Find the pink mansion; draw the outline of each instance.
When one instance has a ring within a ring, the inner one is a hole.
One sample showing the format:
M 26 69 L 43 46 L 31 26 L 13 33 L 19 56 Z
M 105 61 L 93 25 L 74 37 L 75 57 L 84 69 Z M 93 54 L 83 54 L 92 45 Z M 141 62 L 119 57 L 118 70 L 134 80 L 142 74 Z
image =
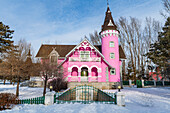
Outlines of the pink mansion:
M 69 87 L 72 87 L 78 85 L 84 84 L 93 85 L 96 87 L 104 89 L 109 89 L 115 84 L 119 84 L 121 80 L 121 62 L 126 59 L 124 52 L 120 45 L 118 40 L 119 32 L 113 20 L 109 7 L 108 5 L 105 17 L 104 23 L 102 26 L 101 31 L 99 35 L 101 36 L 102 45 L 94 45 L 89 42 L 86 38 L 76 45 L 46 45 L 42 44 L 36 56 L 42 60 L 46 60 L 49 59 L 51 63 L 52 62 L 57 62 L 58 64 L 63 66 L 65 70 L 66 76 L 65 78 L 68 82 Z

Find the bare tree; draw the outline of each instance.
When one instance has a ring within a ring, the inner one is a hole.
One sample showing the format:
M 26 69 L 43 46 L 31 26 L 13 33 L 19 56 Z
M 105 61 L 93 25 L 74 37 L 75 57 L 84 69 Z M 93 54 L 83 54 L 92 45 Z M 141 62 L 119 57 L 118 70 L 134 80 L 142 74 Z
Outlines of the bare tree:
M 93 45 L 101 45 L 101 38 L 98 32 L 96 31 L 95 30 L 93 35 L 92 33 L 89 34 L 90 40 L 91 41 Z
M 120 32 L 120 42 L 123 48 L 126 52 L 126 57 L 127 55 L 128 62 L 130 62 L 130 65 L 126 65 L 127 67 L 130 66 L 133 68 L 128 70 L 128 71 L 132 71 L 127 73 L 131 73 L 129 74 L 133 75 L 133 80 L 136 80 L 136 77 L 140 75 L 141 77 L 144 76 L 144 71 L 146 68 L 146 63 L 147 57 L 144 56 L 145 53 L 148 52 L 150 44 L 150 43 L 155 41 L 156 39 L 157 41 L 158 32 L 161 28 L 161 26 L 159 22 L 154 20 L 155 19 L 147 18 L 144 24 L 146 26 L 142 27 L 142 22 L 136 18 L 130 17 L 130 19 L 129 20 L 123 17 L 120 17 L 119 21 L 117 23 L 118 28 Z
M 162 0 L 164 8 L 164 11 L 160 11 L 160 13 L 164 18 L 168 18 L 170 15 L 170 1 L 168 0 Z
M 3 65 L 0 65 L 0 72 L 3 76 L 7 78 L 7 77 L 11 78 L 14 82 L 17 82 L 16 95 L 17 96 L 19 96 L 19 84 L 21 80 L 29 79 L 30 76 L 37 75 L 36 71 L 33 70 L 37 69 L 34 67 L 36 67 L 34 63 L 33 62 L 32 64 L 31 57 L 29 61 L 26 55 L 28 54 L 28 52 L 30 47 L 26 42 L 26 41 L 21 40 L 18 45 L 12 45 L 11 50 L 6 53 L 3 58 L 3 63 L 0 63 Z
M 44 61 L 42 62 L 40 68 L 41 66 L 40 71 L 40 75 L 43 77 L 44 81 L 44 87 L 43 96 L 45 96 L 46 92 L 47 82 L 50 78 L 51 80 L 58 77 L 59 79 L 60 77 L 62 81 L 64 78 L 64 72 L 62 66 L 59 67 L 57 63 L 50 63 L 50 61 Z

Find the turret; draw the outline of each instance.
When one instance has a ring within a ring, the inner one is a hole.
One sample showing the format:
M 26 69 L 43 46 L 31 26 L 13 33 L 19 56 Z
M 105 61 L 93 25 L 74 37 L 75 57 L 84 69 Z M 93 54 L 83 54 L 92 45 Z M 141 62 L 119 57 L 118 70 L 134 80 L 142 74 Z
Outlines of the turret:
M 103 23 L 102 28 L 100 34 L 102 38 L 102 54 L 103 54 L 105 58 L 113 68 L 108 70 L 109 72 L 110 70 L 110 74 L 108 75 L 115 75 L 120 78 L 120 70 L 119 72 L 120 68 L 119 55 L 119 48 L 118 35 L 119 33 L 112 17 L 112 15 L 110 9 L 108 4 L 107 9 L 105 16 L 104 25 Z

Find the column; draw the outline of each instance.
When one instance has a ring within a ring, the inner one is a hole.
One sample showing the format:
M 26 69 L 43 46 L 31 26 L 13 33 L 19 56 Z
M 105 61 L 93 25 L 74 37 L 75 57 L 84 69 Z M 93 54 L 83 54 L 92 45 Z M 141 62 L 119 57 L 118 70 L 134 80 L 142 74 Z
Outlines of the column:
M 144 89 L 144 80 L 142 80 L 142 86 Z
M 88 82 L 91 82 L 91 71 L 92 70 L 88 71 Z
M 102 77 L 101 68 L 98 68 L 97 73 L 98 71 L 98 82 L 102 82 Z
M 78 69 L 78 82 L 81 82 L 81 71 L 82 70 Z

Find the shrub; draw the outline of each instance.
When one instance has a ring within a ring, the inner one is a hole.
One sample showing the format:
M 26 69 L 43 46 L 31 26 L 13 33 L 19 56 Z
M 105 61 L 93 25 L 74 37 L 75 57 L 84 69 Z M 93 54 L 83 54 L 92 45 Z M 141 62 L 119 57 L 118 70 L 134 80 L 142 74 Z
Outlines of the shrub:
M 17 96 L 11 93 L 0 93 L 0 112 L 2 110 L 9 109 L 13 108 L 14 105 L 19 103 L 19 99 L 16 97 Z
M 67 89 L 67 82 L 63 80 L 64 79 L 57 77 L 59 78 L 54 78 L 53 80 L 49 82 L 48 87 L 49 89 L 51 85 L 53 87 L 52 91 L 53 89 L 56 93 L 57 92 L 63 89 Z

